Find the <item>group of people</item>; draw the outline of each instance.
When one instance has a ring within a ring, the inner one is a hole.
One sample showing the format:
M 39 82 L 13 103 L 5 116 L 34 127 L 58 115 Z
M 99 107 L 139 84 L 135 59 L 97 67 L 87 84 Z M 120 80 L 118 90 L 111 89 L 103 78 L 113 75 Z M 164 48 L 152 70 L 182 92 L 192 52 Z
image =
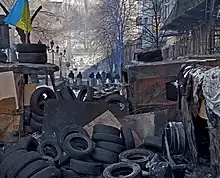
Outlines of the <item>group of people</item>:
M 120 77 L 118 74 L 114 75 L 113 76 L 111 72 L 107 72 L 107 74 L 104 70 L 103 72 L 97 72 L 96 74 L 93 72 L 92 71 L 89 75 L 89 81 L 92 81 L 96 80 L 98 84 L 113 83 L 116 81 L 119 81 Z M 68 78 L 74 80 L 72 81 L 77 81 L 81 80 L 82 82 L 82 74 L 80 71 L 76 76 L 75 78 L 75 76 L 73 72 L 74 71 L 70 71 L 69 76 L 68 74 Z M 95 82 L 91 82 L 93 83 Z

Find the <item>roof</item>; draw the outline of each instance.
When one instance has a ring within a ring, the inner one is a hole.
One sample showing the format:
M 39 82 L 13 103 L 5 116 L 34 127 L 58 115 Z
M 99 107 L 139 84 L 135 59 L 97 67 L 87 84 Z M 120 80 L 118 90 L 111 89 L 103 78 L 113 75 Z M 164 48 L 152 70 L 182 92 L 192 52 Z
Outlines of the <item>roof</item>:
M 185 15 L 189 15 L 188 18 L 189 19 L 185 18 L 184 23 L 187 23 L 187 20 L 190 20 L 198 18 L 198 16 L 205 16 L 204 10 L 205 10 L 204 6 L 205 2 L 205 0 L 177 0 L 172 10 L 163 27 L 163 29 L 174 29 L 176 28 L 172 26 L 178 26 L 178 24 L 177 24 L 172 23 L 175 21 L 177 22 L 181 17 Z M 193 11 L 195 8 L 196 10 L 196 15 L 192 15 L 192 13 L 190 17 L 189 13 Z M 179 24 L 182 24 L 182 22 L 179 22 Z M 198 8 L 199 6 L 200 10 Z

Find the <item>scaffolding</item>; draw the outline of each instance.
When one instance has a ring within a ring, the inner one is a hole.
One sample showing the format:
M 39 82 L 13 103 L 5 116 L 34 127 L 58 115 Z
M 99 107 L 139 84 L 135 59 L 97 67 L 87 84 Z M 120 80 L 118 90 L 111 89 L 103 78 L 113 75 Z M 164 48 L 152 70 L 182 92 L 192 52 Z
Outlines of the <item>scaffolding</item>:
M 176 4 L 173 9 L 170 16 L 165 24 L 164 29 L 167 30 L 175 30 L 179 32 L 179 36 L 176 36 L 176 41 L 174 45 L 168 50 L 173 50 L 174 56 L 168 56 L 171 57 L 176 57 L 188 55 L 207 55 L 220 53 L 220 18 L 217 18 L 217 14 L 220 2 L 218 2 L 215 0 L 194 0 L 194 3 L 187 0 L 177 0 Z M 179 9 L 182 7 L 181 4 L 185 4 L 186 9 Z

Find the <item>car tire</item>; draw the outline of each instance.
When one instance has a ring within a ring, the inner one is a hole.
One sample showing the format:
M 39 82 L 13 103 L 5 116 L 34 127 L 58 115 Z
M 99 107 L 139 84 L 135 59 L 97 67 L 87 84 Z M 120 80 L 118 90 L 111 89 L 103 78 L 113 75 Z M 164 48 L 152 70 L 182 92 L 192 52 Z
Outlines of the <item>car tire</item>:
M 24 129 L 25 134 L 30 134 L 34 133 L 34 130 L 29 126 L 25 125 L 24 128 Z
M 4 62 L 6 62 L 8 58 L 6 54 L 4 52 L 0 52 L 0 62 L 6 63 Z
M 142 176 L 141 169 L 139 165 L 134 163 L 115 163 L 117 164 L 113 164 L 109 166 L 104 170 L 103 174 L 104 178 L 123 177 L 130 178 L 141 178 Z
M 37 123 L 41 123 L 42 125 L 43 121 L 43 117 L 38 115 L 34 113 L 32 113 L 32 119 L 34 119 Z
M 95 148 L 93 153 L 92 154 L 92 158 L 97 161 L 99 161 L 103 163 L 107 163 L 112 164 L 118 162 L 118 154 L 117 154 L 113 152 L 108 151 L 100 148 Z
M 39 153 L 43 156 L 47 156 L 51 157 L 54 161 L 55 162 L 59 160 L 62 152 L 60 147 L 55 141 L 51 140 L 46 140 L 41 143 L 40 144 L 38 147 L 38 149 L 37 149 Z M 48 146 L 50 149 L 48 152 L 46 149 Z
M 38 160 L 34 162 L 33 162 L 28 165 L 23 169 L 20 171 L 16 177 L 17 178 L 29 178 L 33 175 L 45 168 L 49 166 L 49 165 L 46 161 L 42 160 Z
M 102 164 L 100 163 L 91 163 L 78 160 L 74 159 L 71 159 L 70 162 L 70 169 L 71 169 L 76 172 L 80 174 L 91 175 L 98 175 L 102 174 L 103 168 Z
M 66 153 L 66 154 L 72 158 L 79 159 L 84 159 L 88 158 L 91 154 L 93 150 L 93 144 L 91 140 L 86 136 L 78 133 L 79 134 L 71 134 L 68 136 L 66 138 L 63 143 L 63 149 Z M 74 146 L 70 143 L 73 141 L 75 141 L 74 144 Z
M 71 125 L 73 126 L 68 126 L 62 129 L 60 133 L 59 134 L 58 138 L 60 146 L 61 145 L 62 145 L 67 136 L 71 134 L 78 133 L 82 134 L 88 137 L 89 139 L 89 134 L 87 132 L 83 127 L 76 125 Z
M 23 44 L 17 44 L 16 49 L 18 53 L 45 53 L 47 52 L 47 48 L 45 44 L 31 44 L 27 43 L 29 44 L 25 44 L 21 43 Z
M 48 98 L 46 99 L 56 99 L 56 96 L 54 92 L 50 88 L 46 87 L 41 87 L 37 89 L 32 93 L 31 97 L 30 102 L 31 111 L 40 116 L 43 116 L 44 112 L 44 109 L 40 108 L 39 105 L 40 101 L 44 100 L 43 95 L 44 94 L 46 94 Z
M 61 178 L 61 174 L 60 170 L 53 166 L 50 166 L 42 170 L 30 177 L 31 178 Z
M 30 120 L 30 127 L 36 132 L 37 131 L 41 132 L 42 130 L 42 123 L 40 123 L 36 122 L 33 118 Z
M 145 166 L 146 164 L 150 159 L 152 155 L 152 153 L 147 150 L 143 149 L 130 149 L 132 150 L 128 150 L 123 152 L 119 155 L 119 160 L 122 162 L 129 162 L 136 163 L 143 169 L 145 169 Z
M 64 166 L 68 164 L 69 164 L 70 158 L 65 152 L 62 152 L 59 160 L 59 163 L 58 163 L 60 167 Z
M 92 101 L 93 99 L 94 91 L 92 87 L 84 86 L 85 87 L 81 88 L 79 93 L 77 97 L 78 100 L 80 101 Z M 84 99 L 85 97 L 85 100 Z
M 6 157 L 3 160 L 0 164 L 0 176 L 1 178 L 5 178 L 7 174 L 8 171 L 16 160 L 21 158 L 26 152 L 27 154 L 27 151 L 25 150 L 18 150 L 10 154 Z
M 20 140 L 16 143 L 7 149 L 3 152 L 3 156 L 2 156 L 4 160 L 8 155 L 9 155 L 14 152 L 20 150 L 35 151 L 37 150 L 38 144 L 37 140 L 31 136 L 27 136 L 29 137 L 25 137 Z
M 68 168 L 68 169 L 63 167 L 60 169 L 61 171 L 62 178 L 82 178 L 81 175 L 72 170 Z
M 24 123 L 25 125 L 29 125 L 30 124 L 30 120 L 32 115 L 30 111 L 26 110 L 24 110 L 23 115 Z
M 95 145 L 98 149 L 99 148 L 109 151 L 119 154 L 124 151 L 125 151 L 125 147 L 119 144 L 108 142 L 103 141 L 99 141 L 95 143 Z
M 122 107 L 120 107 L 120 109 L 125 115 L 128 114 L 129 110 L 129 103 L 126 98 L 119 94 L 114 94 L 107 96 L 105 100 L 107 104 L 111 105 L 115 105 L 116 103 L 120 103 L 124 106 Z
M 97 133 L 92 136 L 92 140 L 96 141 L 94 142 L 101 141 L 105 141 L 114 143 L 119 144 L 124 146 L 124 140 L 121 138 L 117 136 L 108 134 L 101 133 Z
M 13 165 L 11 167 L 7 174 L 7 178 L 13 178 L 17 177 L 18 173 L 28 165 L 33 162 L 39 160 L 43 159 L 42 158 L 40 154 L 36 152 L 31 151 L 33 152 L 28 152 L 23 155 L 20 159 L 16 160 L 15 161 Z
M 120 136 L 120 130 L 112 126 L 101 124 L 96 124 L 93 129 L 93 134 L 98 133 L 102 133 L 111 134 L 116 136 Z
M 62 100 L 68 100 L 66 101 L 71 100 L 76 100 L 77 99 L 76 96 L 72 90 L 67 86 L 61 89 L 60 90 L 59 92 Z
M 18 62 L 21 63 L 25 63 L 40 64 L 46 64 L 47 62 L 47 53 L 19 53 L 18 56 Z
M 122 126 L 121 129 L 121 134 L 125 144 L 125 146 L 127 150 L 135 148 L 135 143 L 134 138 L 132 132 L 132 130 L 131 129 L 124 126 Z

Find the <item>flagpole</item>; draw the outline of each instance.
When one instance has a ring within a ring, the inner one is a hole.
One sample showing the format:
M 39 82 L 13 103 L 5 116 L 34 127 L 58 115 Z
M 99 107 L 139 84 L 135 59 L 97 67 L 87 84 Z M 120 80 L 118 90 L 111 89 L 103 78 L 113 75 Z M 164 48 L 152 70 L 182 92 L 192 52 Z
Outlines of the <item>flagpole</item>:
M 26 29 L 25 36 L 26 34 L 25 38 L 25 42 L 28 43 L 28 23 L 29 25 L 28 20 L 29 20 L 28 17 L 28 11 L 27 9 L 26 18 Z M 28 9 L 29 9 L 29 8 L 28 7 Z

